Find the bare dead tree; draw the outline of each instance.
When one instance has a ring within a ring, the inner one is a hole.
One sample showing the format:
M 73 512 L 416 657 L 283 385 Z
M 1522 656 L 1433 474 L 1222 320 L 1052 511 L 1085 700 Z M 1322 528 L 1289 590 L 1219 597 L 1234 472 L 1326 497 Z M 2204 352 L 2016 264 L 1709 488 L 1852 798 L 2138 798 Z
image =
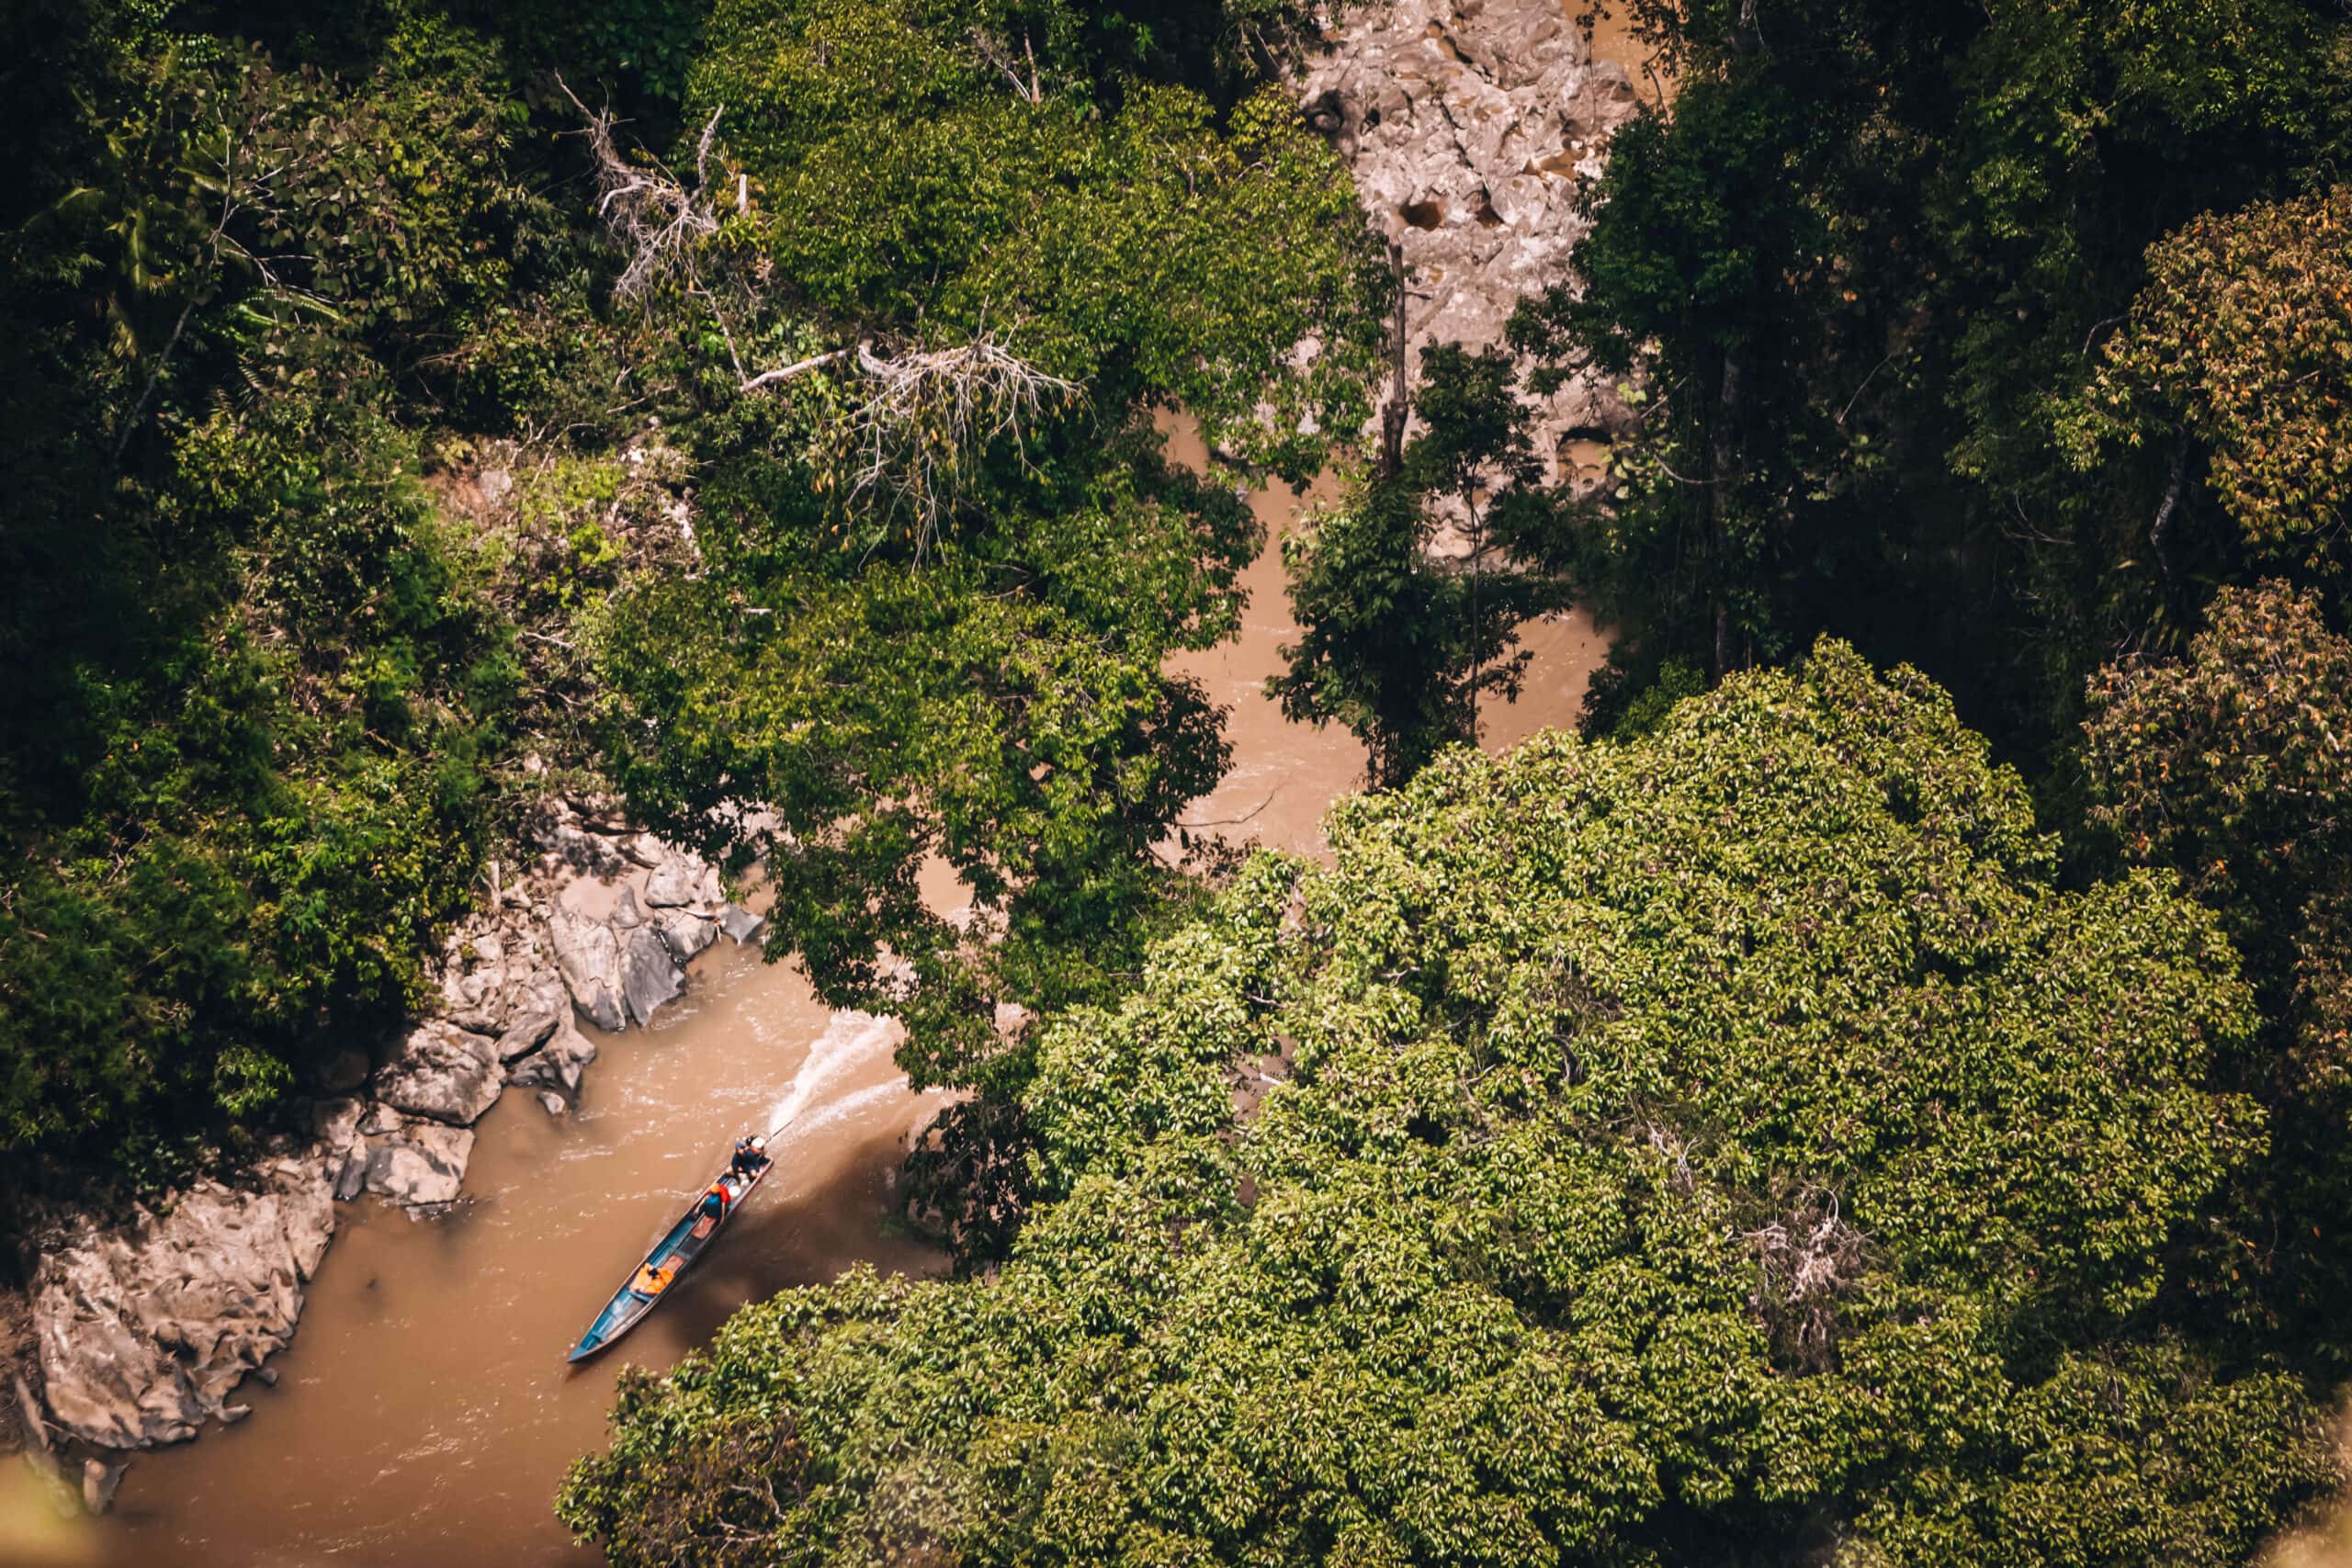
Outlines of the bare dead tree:
M 1836 1335 L 1841 1299 L 1860 1279 L 1868 1265 L 1866 1239 L 1860 1231 L 1843 1219 L 1837 1194 L 1810 1187 L 1799 1194 L 1788 1213 L 1741 1236 L 1762 1274 L 1760 1288 L 1751 1301 L 1783 1354 L 1800 1365 L 1817 1370 L 1827 1367 Z
M 695 255 L 700 242 L 718 232 L 719 221 L 708 197 L 708 164 L 725 106 L 714 109 L 697 142 L 695 180 L 691 188 L 656 159 L 635 164 L 621 153 L 612 134 L 616 122 L 609 109 L 590 110 L 559 74 L 557 84 L 586 120 L 585 133 L 598 188 L 597 215 L 628 258 L 614 287 L 616 298 L 641 302 L 659 283 L 674 282 L 690 288 L 700 286 Z
M 721 227 L 710 193 L 710 165 L 724 105 L 714 109 L 698 140 L 691 185 L 650 157 L 638 163 L 621 153 L 609 110 L 590 110 L 559 76 L 559 85 L 586 119 L 585 135 L 596 178 L 599 217 L 628 259 L 615 287 L 615 297 L 647 304 L 662 288 L 673 288 L 701 301 L 720 332 L 742 393 L 763 391 L 820 369 L 847 363 L 860 385 L 833 433 L 847 467 L 842 491 L 848 503 L 871 502 L 892 513 L 910 513 L 919 555 L 934 537 L 939 520 L 989 446 L 1009 437 L 1024 462 L 1026 434 L 1050 411 L 1078 401 L 1080 387 L 1027 364 L 986 326 L 967 343 L 948 348 L 895 347 L 868 333 L 853 343 L 756 373 L 746 367 L 719 291 L 702 275 L 703 246 Z M 1024 40 L 1025 79 L 1002 46 L 976 30 L 975 42 L 1032 103 L 1043 95 L 1035 58 Z M 739 175 L 733 195 L 739 212 L 749 210 L 748 179 Z M 738 278 L 738 290 L 757 286 Z
M 1041 78 L 1028 37 L 1024 33 L 1022 45 L 1022 61 L 1016 62 L 1006 45 L 984 29 L 975 26 L 970 31 L 970 39 L 976 51 L 1006 78 L 1021 99 L 1034 106 L 1041 104 L 1043 100 Z
M 877 500 L 888 511 L 911 513 L 918 550 L 927 546 L 944 512 L 989 446 L 1008 438 L 1025 463 L 1025 435 L 1049 410 L 1075 403 L 1081 392 L 1076 384 L 1036 368 L 1007 350 L 986 328 L 969 343 L 944 350 L 910 350 L 885 357 L 864 340 L 856 345 L 856 366 L 868 389 L 840 428 L 848 462 L 847 498 Z

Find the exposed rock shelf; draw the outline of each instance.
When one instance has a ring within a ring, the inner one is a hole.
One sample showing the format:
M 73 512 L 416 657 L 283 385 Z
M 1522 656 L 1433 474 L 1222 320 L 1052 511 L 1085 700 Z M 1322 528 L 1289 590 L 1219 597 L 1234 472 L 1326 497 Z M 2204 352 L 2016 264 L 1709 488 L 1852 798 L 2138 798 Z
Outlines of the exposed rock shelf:
M 760 940 L 761 918 L 727 900 L 717 869 L 617 820 L 601 802 L 549 800 L 536 825 L 540 861 L 519 879 L 493 883 L 491 904 L 458 928 L 440 955 L 438 1008 L 375 1050 L 338 1052 L 320 1074 L 306 1138 L 285 1137 L 238 1187 L 205 1180 L 111 1228 L 83 1217 L 46 1235 L 33 1277 L 32 1312 L 49 1426 L 84 1442 L 113 1449 L 147 1448 L 192 1438 L 207 1420 L 234 1421 L 247 1412 L 230 1395 L 293 1337 L 305 1285 L 327 1251 L 337 1202 L 370 1194 L 427 1218 L 458 1201 L 478 1122 L 511 1085 L 537 1091 L 551 1113 L 564 1111 L 597 1051 L 574 1017 L 611 1032 L 646 1022 L 684 990 L 686 963 L 725 933 L 740 943 Z
M 1454 343 L 1475 351 L 1500 343 L 1518 300 L 1571 278 L 1570 254 L 1589 226 L 1577 205 L 1579 180 L 1600 174 L 1610 136 L 1639 111 L 1639 97 L 1622 66 L 1594 60 L 1559 0 L 1398 0 L 1395 5 L 1351 9 L 1310 65 L 1302 89 L 1306 118 L 1346 158 L 1374 230 L 1398 245 L 1409 273 L 1408 359 L 1414 371 L 1429 344 Z M 1594 479 L 1582 442 L 1601 442 L 1621 432 L 1629 414 L 1606 380 L 1578 377 L 1539 405 L 1536 441 L 1555 479 Z

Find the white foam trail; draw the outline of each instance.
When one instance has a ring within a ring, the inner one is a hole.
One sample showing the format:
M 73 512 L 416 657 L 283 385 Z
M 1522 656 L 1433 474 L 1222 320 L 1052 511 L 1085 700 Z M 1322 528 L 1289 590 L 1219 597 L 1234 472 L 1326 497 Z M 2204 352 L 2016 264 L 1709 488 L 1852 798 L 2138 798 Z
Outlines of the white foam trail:
M 895 1104 L 911 1094 L 903 1075 L 857 1090 L 821 1107 L 804 1112 L 777 1141 L 777 1145 L 788 1146 L 824 1129 L 850 1120 L 878 1104 Z
M 831 1120 L 824 1098 L 862 1069 L 891 1057 L 902 1032 L 898 1021 L 854 1011 L 834 1012 L 825 1032 L 816 1039 L 783 1097 L 770 1109 L 766 1122 L 770 1129 L 799 1124 L 815 1109 L 822 1119 Z M 902 1089 L 902 1082 L 891 1082 L 864 1089 L 840 1102 L 845 1106 L 879 1091 Z

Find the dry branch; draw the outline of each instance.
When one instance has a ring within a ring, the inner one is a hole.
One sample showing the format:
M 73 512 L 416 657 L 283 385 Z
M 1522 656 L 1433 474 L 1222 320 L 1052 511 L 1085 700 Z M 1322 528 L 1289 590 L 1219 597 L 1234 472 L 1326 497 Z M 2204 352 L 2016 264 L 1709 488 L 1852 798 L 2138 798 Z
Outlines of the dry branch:
M 849 455 L 848 498 L 875 498 L 892 509 L 911 511 L 925 539 L 987 446 L 1009 437 L 1020 450 L 1029 428 L 1052 407 L 1067 406 L 1080 396 L 1077 384 L 1037 369 L 1010 352 L 985 329 L 969 343 L 949 349 L 905 352 L 885 358 L 865 341 L 856 345 L 856 364 L 868 389 L 842 423 L 843 444 Z
M 745 367 L 726 309 L 701 272 L 701 243 L 719 231 L 719 220 L 710 199 L 709 167 L 724 105 L 714 110 L 699 137 L 691 186 L 653 159 L 635 163 L 619 152 L 609 110 L 590 110 L 559 77 L 559 85 L 582 114 L 596 181 L 598 215 L 628 258 L 615 286 L 616 298 L 643 301 L 665 283 L 701 301 L 720 331 L 742 393 L 760 391 L 846 360 L 862 386 L 835 433 L 846 460 L 843 499 L 913 513 L 919 550 L 930 542 L 940 518 L 990 445 L 1009 437 L 1019 450 L 1028 430 L 1050 409 L 1074 403 L 1081 394 L 1078 385 L 1029 366 L 987 328 L 960 347 L 890 350 L 872 337 L 755 374 Z M 1024 41 L 1025 84 L 1008 52 L 976 32 L 976 38 L 1032 102 L 1041 91 L 1035 61 Z M 740 211 L 748 207 L 748 181 L 739 175 L 734 197 Z
M 693 287 L 696 282 L 695 246 L 718 231 L 718 220 L 707 198 L 708 163 L 724 106 L 713 110 L 697 143 L 695 184 L 691 188 L 657 161 L 635 164 L 621 154 L 612 134 L 616 121 L 608 109 L 590 110 L 558 75 L 558 84 L 586 120 L 586 134 L 599 193 L 597 214 L 629 258 L 615 286 L 616 297 L 639 301 L 660 281 L 677 281 Z

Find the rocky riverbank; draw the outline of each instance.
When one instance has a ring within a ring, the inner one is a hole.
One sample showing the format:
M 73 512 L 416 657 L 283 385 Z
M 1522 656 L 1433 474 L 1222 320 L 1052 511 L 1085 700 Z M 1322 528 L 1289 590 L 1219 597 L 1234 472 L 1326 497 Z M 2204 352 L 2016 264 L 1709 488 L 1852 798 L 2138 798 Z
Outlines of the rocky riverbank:
M 476 1123 L 510 1088 L 532 1093 L 550 1114 L 565 1113 L 597 1051 L 579 1024 L 611 1032 L 646 1023 L 684 991 L 686 963 L 718 940 L 757 941 L 759 918 L 726 899 L 716 869 L 636 829 L 601 799 L 549 799 L 531 829 L 533 860 L 508 876 L 493 864 L 486 906 L 451 936 L 438 962 L 439 999 L 401 1033 L 345 1049 L 309 1089 L 299 1123 L 234 1181 L 203 1181 L 112 1226 L 69 1215 L 38 1226 L 24 1317 L 32 1343 L 17 1420 L 32 1453 L 45 1453 L 51 1433 L 106 1450 L 179 1442 L 249 1412 L 235 1397 L 245 1378 L 273 1381 L 268 1358 L 292 1339 L 307 1284 L 331 1243 L 338 1203 L 373 1198 L 426 1221 L 461 1201 Z M 1563 281 L 1585 222 L 1576 205 L 1578 177 L 1599 173 L 1608 137 L 1638 109 L 1623 69 L 1594 61 L 1557 0 L 1404 0 L 1351 13 L 1301 85 L 1304 111 L 1349 160 L 1373 227 L 1398 245 L 1408 274 L 1408 360 L 1431 344 L 1497 344 L 1519 297 Z M 1539 444 L 1556 478 L 1597 481 L 1596 452 L 1630 417 L 1609 386 L 1580 379 L 1542 407 Z M 87 1474 L 88 1502 L 101 1506 L 119 1472 L 102 1462 Z
M 1408 374 L 1417 376 L 1421 352 L 1433 344 L 1457 344 L 1474 352 L 1500 344 L 1520 299 L 1569 280 L 1571 253 L 1589 225 L 1578 204 L 1582 181 L 1600 175 L 1610 137 L 1640 110 L 1639 95 L 1621 64 L 1598 60 L 1560 0 L 1399 0 L 1349 11 L 1309 68 L 1303 87 L 1305 114 L 1347 161 L 1374 231 L 1397 246 L 1407 271 Z M 1589 486 L 1600 482 L 1606 443 L 1624 431 L 1631 414 L 1607 378 L 1577 377 L 1538 405 L 1534 435 L 1551 479 Z
M 306 1284 L 330 1246 L 337 1202 L 373 1197 L 428 1220 L 460 1201 L 477 1121 L 511 1088 L 534 1092 L 549 1114 L 565 1113 L 597 1051 L 577 1021 L 611 1032 L 646 1023 L 685 989 L 685 964 L 721 937 L 756 942 L 763 922 L 727 897 L 716 868 L 634 829 L 600 799 L 548 800 L 532 824 L 537 860 L 510 879 L 492 864 L 489 901 L 450 936 L 436 964 L 441 992 L 434 1010 L 394 1037 L 337 1052 L 296 1112 L 301 1121 L 235 1181 L 204 1180 L 111 1226 L 85 1216 L 51 1222 L 36 1235 L 28 1312 L 36 1374 L 18 1401 L 28 1455 L 43 1452 L 51 1435 L 109 1450 L 141 1449 L 192 1438 L 209 1421 L 235 1422 L 250 1412 L 234 1395 L 246 1378 L 275 1381 L 266 1359 L 293 1337 Z

